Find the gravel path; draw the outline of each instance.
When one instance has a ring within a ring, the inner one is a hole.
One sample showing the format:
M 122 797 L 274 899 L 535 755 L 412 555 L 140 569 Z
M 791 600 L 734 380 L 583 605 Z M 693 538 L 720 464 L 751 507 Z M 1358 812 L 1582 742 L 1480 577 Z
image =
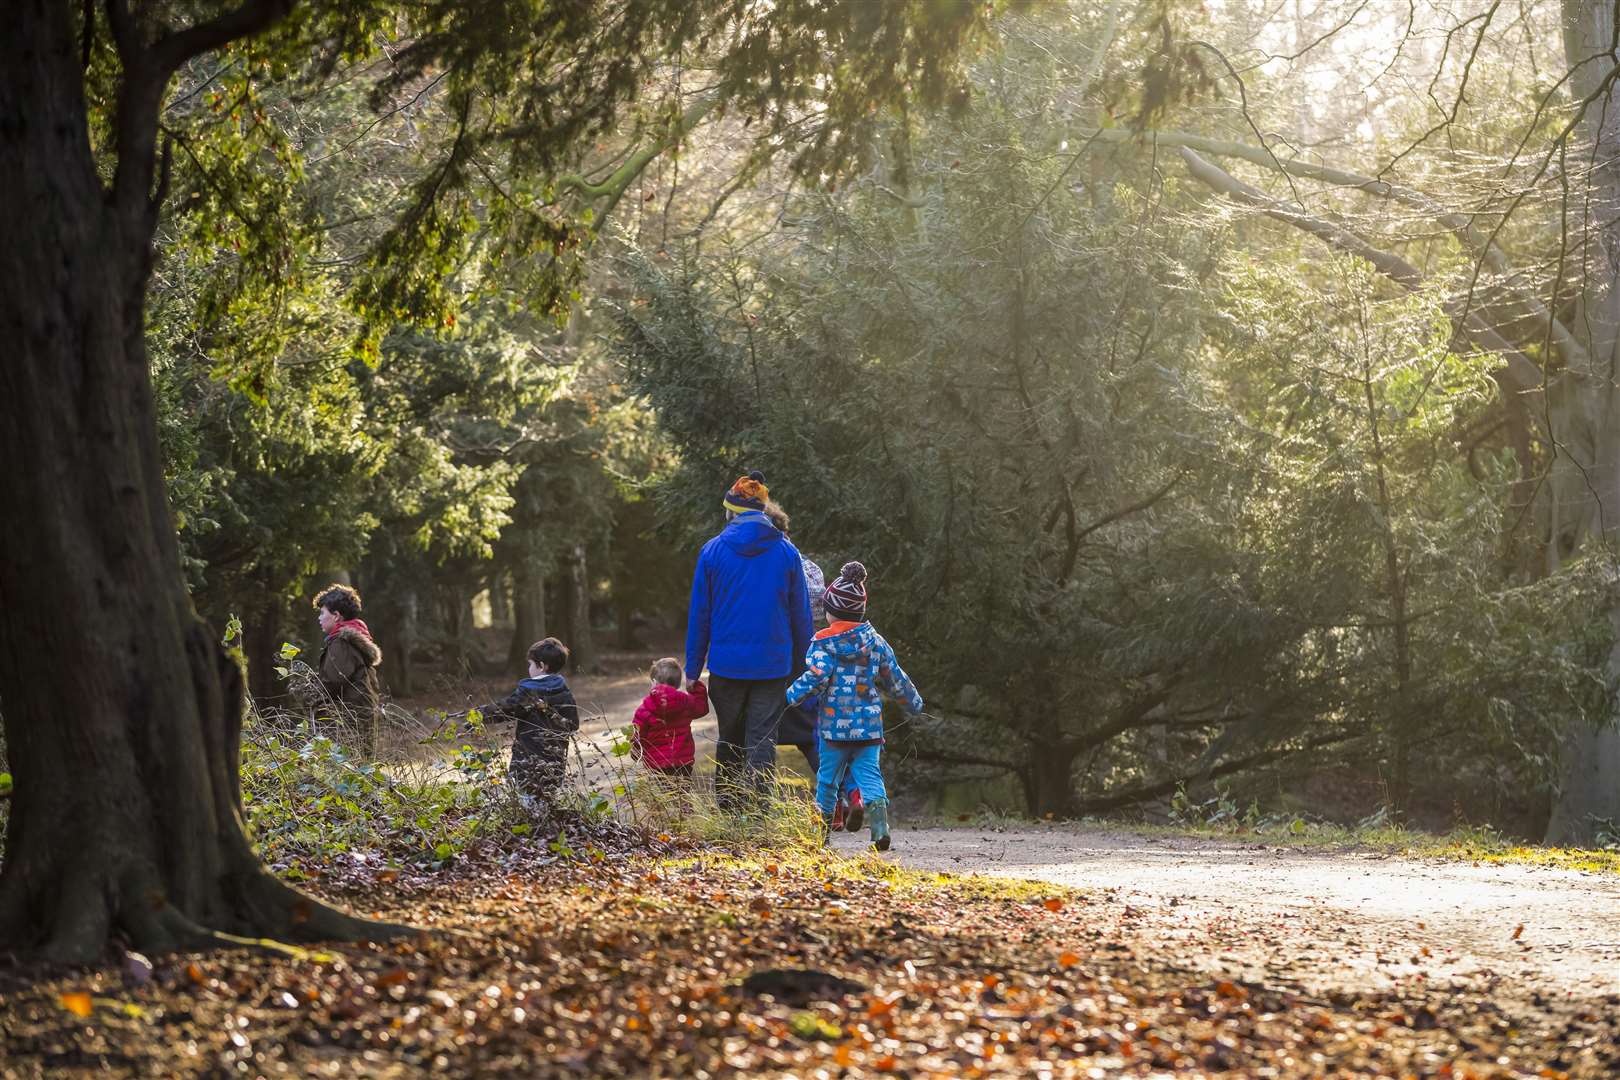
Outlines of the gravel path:
M 1042 880 L 1085 890 L 1097 912 L 1095 937 L 1137 949 L 1155 949 L 1190 968 L 1319 992 L 1421 986 L 1461 988 L 1548 1006 L 1593 1002 L 1620 1007 L 1620 877 L 1541 868 L 1418 860 L 1361 852 L 1297 850 L 1265 845 L 1059 826 L 1007 829 L 941 828 L 897 830 L 893 858 L 908 866 L 962 874 L 977 873 Z M 865 839 L 841 833 L 834 846 L 855 852 Z
M 1258 843 L 1143 834 L 1126 830 L 1044 825 L 1009 828 L 910 828 L 901 822 L 890 858 L 915 868 L 1042 880 L 1083 890 L 1096 912 L 1094 938 L 1132 949 L 1153 949 L 1188 968 L 1316 992 L 1450 987 L 1548 1007 L 1595 1002 L 1610 1010 L 1620 1006 L 1620 877 L 1524 866 L 1470 864 L 1360 852 L 1287 848 Z M 591 787 L 606 788 L 630 767 L 628 759 L 612 757 L 608 748 L 646 690 L 644 668 L 572 680 L 583 714 L 578 760 Z M 713 713 L 693 726 L 701 755 L 711 756 L 715 731 Z M 865 835 L 836 834 L 833 846 L 851 854 L 866 850 Z

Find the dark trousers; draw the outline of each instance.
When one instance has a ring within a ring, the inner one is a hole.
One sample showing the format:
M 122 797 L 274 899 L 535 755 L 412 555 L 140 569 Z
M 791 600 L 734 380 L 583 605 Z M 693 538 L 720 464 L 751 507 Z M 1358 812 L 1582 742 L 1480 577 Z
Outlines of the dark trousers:
M 802 705 L 786 707 L 780 721 L 777 734 L 777 746 L 793 746 L 800 750 L 805 758 L 812 778 L 817 775 L 819 764 L 819 757 L 815 715 Z
M 775 771 L 777 730 L 785 705 L 785 694 L 790 678 L 746 680 L 711 675 L 708 693 L 718 721 L 718 744 L 716 750 L 716 792 L 722 808 L 734 809 L 740 806 L 744 792 L 763 793 Z

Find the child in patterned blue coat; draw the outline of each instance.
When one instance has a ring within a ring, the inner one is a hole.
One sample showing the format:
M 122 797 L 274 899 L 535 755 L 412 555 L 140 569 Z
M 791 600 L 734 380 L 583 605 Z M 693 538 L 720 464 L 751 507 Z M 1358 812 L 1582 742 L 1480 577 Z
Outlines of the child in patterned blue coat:
M 866 619 L 866 569 L 860 562 L 849 562 L 823 594 L 828 627 L 816 634 L 806 656 L 807 670 L 787 689 L 786 702 L 792 706 L 813 695 L 822 696 L 817 728 L 824 741 L 817 776 L 817 801 L 825 829 L 830 829 L 840 787 L 847 774 L 864 794 L 873 847 L 882 852 L 890 848 L 887 793 L 879 766 L 883 743 L 882 694 L 895 698 L 913 715 L 923 710 L 923 700 L 898 662 L 891 647 Z

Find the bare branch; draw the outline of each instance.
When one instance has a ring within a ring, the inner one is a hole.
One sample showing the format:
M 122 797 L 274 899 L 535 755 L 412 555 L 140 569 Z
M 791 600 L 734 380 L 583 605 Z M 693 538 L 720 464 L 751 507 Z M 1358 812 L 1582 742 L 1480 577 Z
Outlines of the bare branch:
M 1085 536 L 1123 518 L 1150 508 L 1170 493 L 1185 476 L 1186 472 L 1180 472 L 1159 489 L 1140 500 L 1106 514 L 1092 523 L 1078 530 L 1076 540 L 1083 540 Z
M 1398 256 L 1374 247 L 1358 235 L 1336 224 L 1278 203 L 1260 190 L 1240 181 L 1184 146 L 1180 152 L 1189 172 L 1195 179 L 1241 203 L 1251 206 L 1271 217 L 1309 233 L 1338 249 L 1365 259 L 1381 273 L 1409 291 L 1415 291 L 1426 283 L 1426 277 L 1416 267 Z M 1459 320 L 1459 331 L 1482 348 L 1500 354 L 1505 362 L 1505 370 L 1517 392 L 1526 393 L 1540 390 L 1544 376 L 1540 367 L 1496 330 L 1485 323 L 1476 312 L 1465 312 Z
M 1190 781 L 1214 779 L 1306 752 L 1346 743 L 1360 736 L 1360 732 L 1335 734 L 1311 740 L 1302 746 L 1283 746 L 1261 751 L 1242 758 L 1229 760 L 1203 774 L 1180 775 L 1157 783 L 1145 784 L 1090 798 L 1077 800 L 1074 809 L 1082 813 L 1093 813 L 1116 809 L 1137 804 L 1172 793 L 1180 786 Z
M 1473 215 L 1446 209 L 1432 197 L 1416 189 L 1370 175 L 1291 158 L 1283 160 L 1270 151 L 1244 143 L 1178 131 L 1152 130 L 1138 134 L 1122 129 L 1099 129 L 1089 132 L 1087 137 L 1099 142 L 1126 143 L 1150 135 L 1155 143 L 1189 149 L 1220 157 L 1233 157 L 1294 176 L 1318 181 L 1388 199 L 1420 211 L 1453 234 L 1484 267 L 1505 278 L 1513 275 L 1513 268 L 1495 240 L 1495 233 L 1484 235 L 1473 225 Z M 1539 322 L 1544 322 L 1567 368 L 1586 368 L 1587 350 L 1561 320 L 1557 319 L 1539 298 L 1502 280 L 1499 284 Z

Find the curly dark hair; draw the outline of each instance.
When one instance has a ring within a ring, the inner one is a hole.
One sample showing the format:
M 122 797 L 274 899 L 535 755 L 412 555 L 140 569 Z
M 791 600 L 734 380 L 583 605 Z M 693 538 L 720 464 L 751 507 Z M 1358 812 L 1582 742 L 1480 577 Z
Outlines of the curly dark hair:
M 570 654 L 568 648 L 555 637 L 548 637 L 531 645 L 527 653 L 527 658 L 532 662 L 540 665 L 549 673 L 559 673 L 567 666 Z
M 326 608 L 346 620 L 359 618 L 362 610 L 362 604 L 359 592 L 351 586 L 334 583 L 325 588 L 316 597 L 312 605 L 318 610 Z

